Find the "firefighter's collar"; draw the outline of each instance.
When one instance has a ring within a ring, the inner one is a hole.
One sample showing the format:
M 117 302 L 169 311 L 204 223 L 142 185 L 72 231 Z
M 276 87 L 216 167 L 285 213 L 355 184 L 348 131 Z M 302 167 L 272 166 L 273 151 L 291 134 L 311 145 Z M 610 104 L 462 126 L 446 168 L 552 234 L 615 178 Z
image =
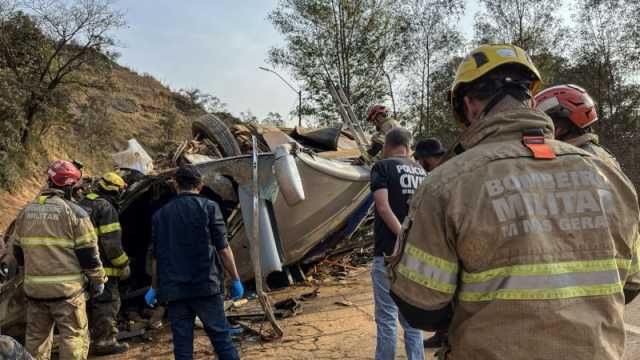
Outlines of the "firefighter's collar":
M 564 142 L 566 142 L 577 147 L 581 147 L 586 144 L 590 142 L 595 144 L 598 145 L 599 143 L 599 136 L 593 133 L 586 133 L 572 139 L 568 139 Z
M 471 125 L 462 135 L 459 142 L 460 146 L 465 149 L 469 149 L 481 143 L 494 142 L 509 140 L 520 140 L 524 129 L 538 128 L 543 130 L 545 139 L 553 139 L 554 129 L 552 120 L 541 111 L 529 108 L 519 108 L 517 109 L 507 110 L 488 115 Z

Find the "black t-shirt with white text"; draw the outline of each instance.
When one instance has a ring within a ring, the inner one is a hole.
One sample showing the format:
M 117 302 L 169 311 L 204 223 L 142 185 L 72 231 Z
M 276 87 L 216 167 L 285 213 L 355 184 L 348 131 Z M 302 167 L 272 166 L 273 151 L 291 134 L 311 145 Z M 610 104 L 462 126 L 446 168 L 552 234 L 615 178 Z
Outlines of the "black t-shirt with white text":
M 423 180 L 426 174 L 423 168 L 415 162 L 407 158 L 395 157 L 382 160 L 375 163 L 371 171 L 371 177 L 370 188 L 372 193 L 381 189 L 387 189 L 389 202 L 392 211 L 401 223 L 407 215 L 409 208 L 409 200 Z M 375 236 L 374 256 L 378 256 L 391 255 L 397 238 L 384 222 L 378 213 L 376 208 L 374 232 Z

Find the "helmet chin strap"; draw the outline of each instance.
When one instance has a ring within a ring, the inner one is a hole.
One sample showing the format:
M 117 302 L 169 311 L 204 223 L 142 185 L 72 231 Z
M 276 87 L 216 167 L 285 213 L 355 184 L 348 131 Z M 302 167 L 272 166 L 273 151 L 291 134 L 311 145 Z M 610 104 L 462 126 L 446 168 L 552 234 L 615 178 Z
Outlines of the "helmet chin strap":
M 503 81 L 499 81 L 502 85 L 496 93 L 489 101 L 482 111 L 480 116 L 481 118 L 485 116 L 499 103 L 507 96 L 510 96 L 514 98 L 518 101 L 523 101 L 531 99 L 532 96 L 527 84 L 522 82 L 516 82 L 509 78 L 508 78 Z

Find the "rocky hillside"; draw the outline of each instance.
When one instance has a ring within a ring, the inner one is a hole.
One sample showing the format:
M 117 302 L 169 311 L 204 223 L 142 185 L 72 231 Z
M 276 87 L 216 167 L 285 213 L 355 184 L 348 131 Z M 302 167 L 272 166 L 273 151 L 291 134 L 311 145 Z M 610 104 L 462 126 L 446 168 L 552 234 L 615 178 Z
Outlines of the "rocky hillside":
M 164 151 L 173 140 L 188 137 L 191 119 L 203 113 L 202 109 L 183 96 L 169 89 L 149 75 L 140 75 L 126 68 L 114 64 L 106 87 L 84 89 L 73 93 L 68 123 L 57 126 L 45 135 L 41 149 L 19 170 L 21 179 L 15 187 L 0 192 L 0 231 L 5 229 L 25 203 L 33 198 L 34 194 L 44 185 L 46 164 L 53 158 L 77 159 L 85 164 L 85 172 L 95 174 L 112 169 L 114 165 L 109 154 L 125 149 L 128 138 L 135 138 L 154 156 Z

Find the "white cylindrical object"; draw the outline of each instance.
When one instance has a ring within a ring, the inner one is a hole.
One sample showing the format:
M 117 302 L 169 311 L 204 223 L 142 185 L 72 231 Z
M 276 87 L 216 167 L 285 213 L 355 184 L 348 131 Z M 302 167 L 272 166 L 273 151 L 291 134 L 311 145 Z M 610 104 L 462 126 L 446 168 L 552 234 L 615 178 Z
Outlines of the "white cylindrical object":
M 294 156 L 291 153 L 291 144 L 282 144 L 275 148 L 274 154 L 275 152 L 274 172 L 280 190 L 286 202 L 289 206 L 293 206 L 305 200 L 304 188 L 302 182 L 296 163 Z
M 262 276 L 265 277 L 271 273 L 277 271 L 282 271 L 282 264 L 278 253 L 275 236 L 273 230 L 270 217 L 267 209 L 265 200 L 259 198 L 259 211 L 258 215 L 259 221 L 259 231 L 260 253 Z M 253 230 L 254 226 L 253 200 L 250 186 L 239 186 L 239 197 L 245 232 L 248 240 L 254 236 Z

